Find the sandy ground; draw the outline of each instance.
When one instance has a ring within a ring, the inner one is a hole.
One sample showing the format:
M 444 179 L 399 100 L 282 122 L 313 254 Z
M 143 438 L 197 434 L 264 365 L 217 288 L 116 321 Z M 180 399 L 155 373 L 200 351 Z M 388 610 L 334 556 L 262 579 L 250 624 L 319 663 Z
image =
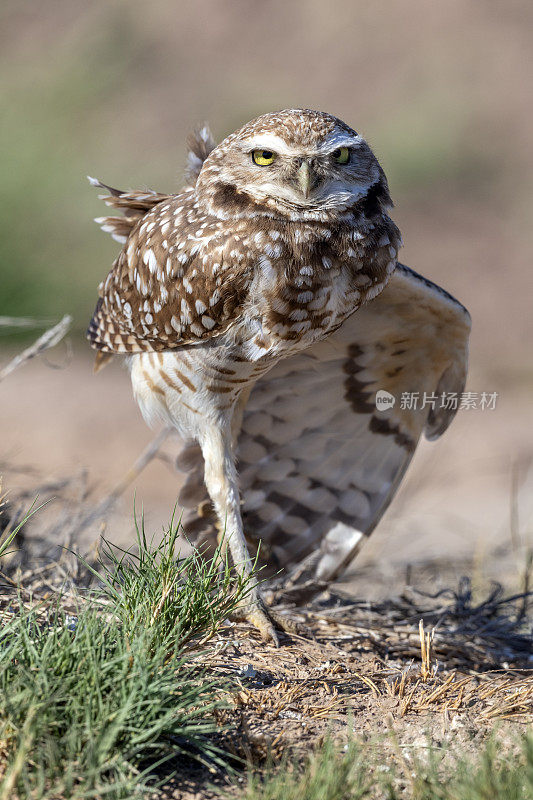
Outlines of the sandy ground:
M 429 561 L 452 561 L 458 569 L 473 559 L 482 574 L 500 577 L 501 572 L 520 568 L 521 555 L 515 551 L 505 559 L 502 554 L 511 552 L 510 541 L 524 544 L 533 529 L 533 449 L 530 436 L 531 400 L 526 389 L 516 388 L 500 395 L 495 410 L 461 411 L 445 436 L 436 443 L 423 442 L 391 508 L 347 576 L 349 583 L 372 572 L 374 594 L 387 593 L 390 583 L 404 580 L 406 566 Z M 2 432 L 0 471 L 4 473 L 5 488 L 16 494 L 46 481 L 63 478 L 87 469 L 93 498 L 98 501 L 119 481 L 154 434 L 144 423 L 133 400 L 127 372 L 116 362 L 94 377 L 90 359 L 77 355 L 59 370 L 37 359 L 10 376 L 1 386 L 0 397 Z M 107 527 L 107 536 L 123 546 L 133 542 L 132 513 L 134 492 L 138 506 L 144 504 L 147 531 L 158 531 L 169 519 L 181 479 L 168 463 L 153 461 L 125 493 Z M 469 386 L 472 391 L 492 390 L 473 374 Z M 97 529 L 87 531 L 82 548 L 97 536 Z M 178 449 L 179 443 L 171 440 L 164 448 L 171 455 Z M 52 355 L 56 364 L 62 360 L 60 352 Z

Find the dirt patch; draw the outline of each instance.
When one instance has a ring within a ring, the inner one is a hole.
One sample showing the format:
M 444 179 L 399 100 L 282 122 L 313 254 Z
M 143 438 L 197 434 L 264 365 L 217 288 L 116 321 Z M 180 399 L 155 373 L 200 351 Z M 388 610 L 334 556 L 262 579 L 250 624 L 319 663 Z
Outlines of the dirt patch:
M 515 729 L 533 721 L 533 679 L 531 641 L 521 612 L 525 597 L 505 598 L 501 593 L 469 608 L 464 587 L 445 598 L 413 595 L 375 606 L 329 592 L 307 610 L 283 610 L 308 626 L 315 638 L 285 637 L 279 650 L 262 643 L 254 630 L 238 623 L 222 631 L 207 662 L 209 670 L 236 681 L 239 687 L 231 698 L 231 707 L 220 715 L 220 724 L 228 729 L 222 738 L 224 748 L 257 768 L 269 760 L 278 762 L 291 751 L 296 755 L 312 751 L 330 734 L 342 744 L 352 735 L 368 740 L 382 737 L 383 765 L 396 758 L 398 746 L 409 760 L 409 750 L 459 748 L 464 755 L 475 754 L 497 724 L 500 738 L 511 748 Z M 168 796 L 187 799 L 217 797 L 217 790 L 205 795 L 205 774 L 190 775 L 189 785 L 174 786 Z M 219 775 L 214 784 L 228 787 L 224 776 Z

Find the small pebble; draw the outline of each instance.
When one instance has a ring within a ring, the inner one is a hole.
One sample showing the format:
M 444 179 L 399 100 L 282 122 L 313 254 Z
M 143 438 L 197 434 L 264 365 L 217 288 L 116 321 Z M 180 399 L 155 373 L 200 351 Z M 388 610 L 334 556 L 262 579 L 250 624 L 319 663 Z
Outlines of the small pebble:
M 256 678 L 257 672 L 250 663 L 244 667 L 240 669 L 238 675 L 242 678 Z

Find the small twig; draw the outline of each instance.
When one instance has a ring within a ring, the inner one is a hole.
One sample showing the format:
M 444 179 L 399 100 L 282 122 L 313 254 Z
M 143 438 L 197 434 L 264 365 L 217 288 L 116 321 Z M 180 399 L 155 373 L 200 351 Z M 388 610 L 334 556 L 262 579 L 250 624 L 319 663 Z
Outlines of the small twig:
M 49 326 L 52 320 L 48 319 L 41 319 L 22 317 L 0 316 L 0 327 L 19 328 L 36 328 Z
M 529 602 L 533 594 L 530 590 L 530 581 L 533 565 L 533 549 L 528 548 L 526 556 L 522 578 L 522 596 L 520 605 L 517 612 L 517 622 L 524 620 L 528 612 Z
M 70 328 L 72 321 L 72 317 L 66 314 L 59 323 L 42 334 L 34 343 L 12 359 L 0 372 L 0 382 L 14 371 L 28 361 L 43 352 L 59 343 L 64 337 Z

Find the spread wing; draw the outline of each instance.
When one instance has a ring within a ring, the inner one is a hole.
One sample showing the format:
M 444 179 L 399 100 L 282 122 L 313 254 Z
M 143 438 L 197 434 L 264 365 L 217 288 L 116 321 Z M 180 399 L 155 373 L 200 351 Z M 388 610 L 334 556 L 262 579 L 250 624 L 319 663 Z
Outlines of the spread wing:
M 466 377 L 470 317 L 464 307 L 436 285 L 400 264 L 382 293 L 350 317 L 333 335 L 303 352 L 280 363 L 256 383 L 244 411 L 238 449 L 245 529 L 249 538 L 262 541 L 261 555 L 270 568 L 323 580 L 332 580 L 344 570 L 381 518 L 394 495 L 412 457 L 422 432 L 432 440 L 445 431 L 453 418 Z M 180 500 L 189 507 L 203 501 L 202 466 L 197 449 L 189 448 L 183 454 L 180 467 L 191 470 Z M 393 396 L 395 404 L 376 409 L 376 392 L 384 399 Z M 197 529 L 206 528 L 210 515 L 195 519 Z

